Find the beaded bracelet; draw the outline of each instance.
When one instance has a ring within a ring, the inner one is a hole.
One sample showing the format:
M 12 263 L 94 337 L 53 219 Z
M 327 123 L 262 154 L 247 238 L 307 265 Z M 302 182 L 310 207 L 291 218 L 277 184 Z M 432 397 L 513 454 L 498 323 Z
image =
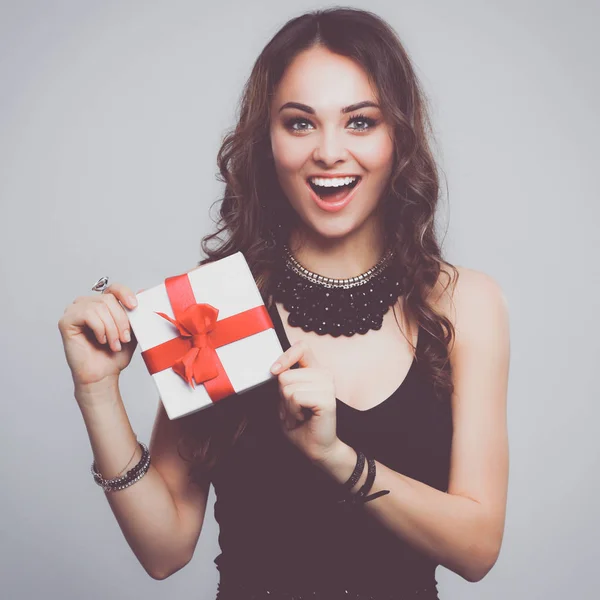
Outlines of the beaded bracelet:
M 103 488 L 105 492 L 116 491 L 127 488 L 140 479 L 148 471 L 150 464 L 150 455 L 147 447 L 142 442 L 137 442 L 142 448 L 142 456 L 138 464 L 128 471 L 125 475 L 108 480 L 104 479 L 96 470 L 95 465 L 95 461 L 92 465 L 92 473 L 97 484 Z
M 143 442 L 137 442 L 142 449 L 142 455 L 138 463 L 124 475 L 113 478 L 108 480 L 103 478 L 101 474 L 96 469 L 96 465 L 95 460 L 92 464 L 91 471 L 95 481 L 99 486 L 103 488 L 105 492 L 110 492 L 125 489 L 143 477 L 149 469 L 151 463 L 149 450 Z
M 116 477 L 120 476 L 125 472 L 131 461 L 134 457 L 136 452 L 139 445 L 137 435 L 135 437 L 136 441 L 136 445 L 134 451 L 129 460 L 125 466 L 116 476 Z

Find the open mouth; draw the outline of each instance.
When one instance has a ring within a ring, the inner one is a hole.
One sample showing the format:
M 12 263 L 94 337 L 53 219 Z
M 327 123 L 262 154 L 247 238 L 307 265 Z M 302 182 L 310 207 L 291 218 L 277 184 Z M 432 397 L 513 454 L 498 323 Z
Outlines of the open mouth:
M 323 179 L 315 178 L 322 183 L 315 183 L 312 179 L 308 179 L 308 183 L 312 190 L 324 201 L 335 202 L 343 200 L 360 181 L 362 177 L 344 178 L 347 180 L 352 180 L 347 183 L 338 182 L 334 185 L 333 182 L 329 182 L 325 185 L 321 185 L 324 181 Z

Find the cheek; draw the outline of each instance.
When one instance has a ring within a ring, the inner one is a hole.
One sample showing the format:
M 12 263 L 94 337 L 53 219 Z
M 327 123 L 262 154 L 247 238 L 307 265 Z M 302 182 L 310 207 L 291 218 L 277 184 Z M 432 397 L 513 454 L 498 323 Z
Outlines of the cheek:
M 362 147 L 358 157 L 364 168 L 373 173 L 377 173 L 386 174 L 390 172 L 393 164 L 393 150 L 394 152 L 393 142 L 387 134 L 380 136 L 373 136 L 369 139 L 369 143 Z
M 273 156 L 276 168 L 280 175 L 292 174 L 303 166 L 307 159 L 309 152 L 301 140 L 295 139 L 291 139 L 289 135 L 280 133 L 276 133 L 271 136 L 271 141 Z

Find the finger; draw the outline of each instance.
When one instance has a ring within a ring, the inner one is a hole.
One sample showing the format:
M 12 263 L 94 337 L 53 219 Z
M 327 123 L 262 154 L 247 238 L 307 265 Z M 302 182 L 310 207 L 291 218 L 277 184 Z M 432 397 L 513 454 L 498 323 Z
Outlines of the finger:
M 316 409 L 320 407 L 320 403 L 315 401 L 315 398 L 321 396 L 324 390 L 322 384 L 318 382 L 306 382 L 297 382 L 281 387 L 282 395 L 289 407 L 291 412 L 297 415 L 302 408 Z
M 97 313 L 104 323 L 107 339 L 110 346 L 113 351 L 121 351 L 121 345 L 119 339 L 119 332 L 111 312 L 105 302 L 101 302 L 99 303 L 94 303 L 94 307 Z
M 93 332 L 97 340 L 101 344 L 106 344 L 107 340 L 105 326 L 103 321 L 94 309 L 93 311 L 90 306 L 89 308 L 83 311 L 80 323 L 74 322 L 73 324 L 78 326 L 85 325 Z
M 132 290 L 128 287 L 123 284 L 119 283 L 113 283 L 107 287 L 104 291 L 102 295 L 111 294 L 115 296 L 119 301 L 130 309 L 134 309 L 137 305 L 137 300 Z
M 102 294 L 101 298 L 110 311 L 117 328 L 120 341 L 124 343 L 131 342 L 130 325 L 128 317 L 124 309 L 113 294 Z
M 282 385 L 287 385 L 298 382 L 316 382 L 325 380 L 328 374 L 325 370 L 312 367 L 297 369 L 290 369 L 283 371 L 278 375 L 279 383 Z
M 276 374 L 290 368 L 294 364 L 299 363 L 301 367 L 317 367 L 319 366 L 313 353 L 309 346 L 304 340 L 296 342 L 275 362 L 271 368 L 271 373 Z
M 302 416 L 302 409 L 295 406 L 292 402 L 283 399 L 279 411 L 280 420 L 286 429 L 290 430 L 296 427 L 298 423 L 304 420 Z
M 315 393 L 320 391 L 319 386 L 312 386 L 293 384 L 282 396 L 282 405 L 279 412 L 280 418 L 288 429 L 292 429 L 299 424 L 303 423 L 319 412 L 319 407 L 314 402 Z

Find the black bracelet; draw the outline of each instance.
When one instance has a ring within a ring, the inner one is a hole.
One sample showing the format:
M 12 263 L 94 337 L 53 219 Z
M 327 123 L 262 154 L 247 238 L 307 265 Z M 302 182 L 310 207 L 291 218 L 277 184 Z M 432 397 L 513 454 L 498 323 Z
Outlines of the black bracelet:
M 364 503 L 390 493 L 390 490 L 382 490 L 371 495 L 372 496 L 367 496 L 374 482 L 376 473 L 376 464 L 374 459 L 370 458 L 368 461 L 368 474 L 366 482 L 357 494 L 361 498 L 359 499 Z
M 373 484 L 375 477 L 376 471 L 375 460 L 369 457 L 368 462 L 368 472 L 365 484 L 360 488 L 356 495 L 357 499 L 361 499 L 368 494 Z
M 350 492 L 351 490 L 360 478 L 364 469 L 365 456 L 362 452 L 355 449 L 355 451 L 357 454 L 357 459 L 356 464 L 354 470 L 348 480 L 342 485 L 342 489 L 347 492 Z
M 352 501 L 353 496 L 350 492 L 360 478 L 364 469 L 364 466 L 366 458 L 364 454 L 359 450 L 354 449 L 357 455 L 357 458 L 354 470 L 348 480 L 341 486 L 342 496 L 337 501 L 338 504 L 347 504 Z
M 390 493 L 390 490 L 382 490 L 371 495 L 367 496 L 374 482 L 376 473 L 376 464 L 374 459 L 370 458 L 368 460 L 368 471 L 367 478 L 365 483 L 356 494 L 348 493 L 344 499 L 337 501 L 346 506 L 351 507 L 368 502 L 382 496 Z

